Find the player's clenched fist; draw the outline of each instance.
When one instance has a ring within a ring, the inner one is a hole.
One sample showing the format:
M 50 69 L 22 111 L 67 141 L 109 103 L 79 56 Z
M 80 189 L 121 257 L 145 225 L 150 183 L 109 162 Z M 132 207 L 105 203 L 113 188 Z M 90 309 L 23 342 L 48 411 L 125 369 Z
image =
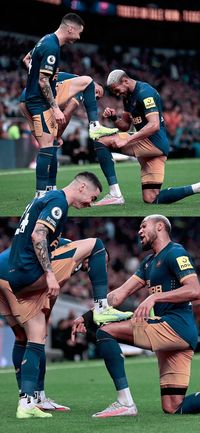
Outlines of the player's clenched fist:
M 114 116 L 116 116 L 116 110 L 114 108 L 106 107 L 103 113 L 103 117 L 108 118 Z

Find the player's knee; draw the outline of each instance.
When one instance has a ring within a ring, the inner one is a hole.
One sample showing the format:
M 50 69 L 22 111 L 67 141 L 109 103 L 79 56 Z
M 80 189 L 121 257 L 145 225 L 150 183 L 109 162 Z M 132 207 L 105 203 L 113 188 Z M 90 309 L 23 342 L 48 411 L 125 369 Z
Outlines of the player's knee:
M 103 250 L 105 250 L 104 244 L 103 243 L 101 239 L 100 238 L 96 238 L 95 244 L 92 252 L 95 253 L 99 252 Z
M 84 88 L 86 88 L 92 81 L 93 83 L 93 79 L 89 76 L 83 76 L 82 79 Z
M 143 189 L 142 193 L 143 199 L 144 202 L 148 204 L 153 204 L 155 202 L 156 198 L 159 193 L 159 191 L 155 191 L 150 189 Z
M 168 414 L 172 414 L 176 413 L 177 409 L 181 404 L 184 397 L 180 396 L 176 396 L 164 395 L 166 396 L 162 396 L 162 408 L 163 412 Z
M 15 338 L 17 342 L 22 344 L 25 345 L 27 341 L 26 333 L 25 332 L 23 328 L 19 325 L 16 325 L 12 327 L 15 337 Z

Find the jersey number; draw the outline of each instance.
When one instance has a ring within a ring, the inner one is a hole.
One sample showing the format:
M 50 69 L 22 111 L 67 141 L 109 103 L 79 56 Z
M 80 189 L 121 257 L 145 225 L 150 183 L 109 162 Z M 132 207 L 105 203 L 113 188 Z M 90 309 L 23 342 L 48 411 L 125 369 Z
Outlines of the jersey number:
M 16 235 L 20 233 L 24 233 L 25 229 L 29 222 L 29 213 L 27 213 L 24 218 L 21 222 L 19 229 L 18 227 L 15 233 Z

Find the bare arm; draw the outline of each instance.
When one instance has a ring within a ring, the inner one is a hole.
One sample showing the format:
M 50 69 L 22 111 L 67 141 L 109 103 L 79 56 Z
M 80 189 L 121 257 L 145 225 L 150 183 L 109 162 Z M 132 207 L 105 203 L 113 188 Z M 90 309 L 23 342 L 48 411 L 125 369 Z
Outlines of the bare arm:
M 121 286 L 110 293 L 108 295 L 108 303 L 114 307 L 115 307 L 121 304 L 127 297 L 131 295 L 145 286 L 145 282 L 142 282 L 142 280 L 139 280 L 133 276 L 132 276 Z
M 140 130 L 131 135 L 126 144 L 130 144 L 135 142 L 141 139 L 147 138 L 159 130 L 160 126 L 159 114 L 157 113 L 151 113 L 146 116 L 147 122 L 147 124 Z
M 192 275 L 187 277 L 183 280 L 183 284 L 181 287 L 174 290 L 168 292 L 164 292 L 155 294 L 155 302 L 167 302 L 178 303 L 197 300 L 200 299 L 200 287 L 198 279 L 196 275 Z
M 153 294 L 148 297 L 142 302 L 136 310 L 134 314 L 134 318 L 144 318 L 149 316 L 150 311 L 154 306 L 157 302 L 166 302 L 179 303 L 192 301 L 200 299 L 200 286 L 196 275 L 191 275 L 184 279 L 183 284 L 181 287 L 171 291 Z
M 103 116 L 106 118 L 110 118 L 118 129 L 121 131 L 125 132 L 128 131 L 132 123 L 132 119 L 130 113 L 126 112 L 123 112 L 122 117 L 120 118 L 117 117 L 115 109 L 108 107 L 104 110 Z
M 39 77 L 39 84 L 42 92 L 45 99 L 53 110 L 57 123 L 60 125 L 64 124 L 65 120 L 64 114 L 61 111 L 53 95 L 53 94 L 49 80 L 49 76 L 45 75 L 44 73 L 40 72 Z
M 44 73 L 40 72 L 39 77 L 39 84 L 44 97 L 46 101 L 50 104 L 51 108 L 58 108 L 58 106 L 53 95 L 49 80 L 49 75 L 45 75 Z
M 34 230 L 31 237 L 32 239 L 34 250 L 39 262 L 43 269 L 46 274 L 46 278 L 48 290 L 48 294 L 51 296 L 58 296 L 60 289 L 59 285 L 55 277 L 51 264 L 48 253 L 48 246 L 47 242 L 48 228 L 44 225 L 40 223 L 36 223 Z
M 38 259 L 42 267 L 45 272 L 52 271 L 52 268 L 48 253 L 47 238 L 48 232 L 48 228 L 44 225 L 40 223 L 36 223 L 36 225 L 32 234 L 32 240 L 35 252 Z

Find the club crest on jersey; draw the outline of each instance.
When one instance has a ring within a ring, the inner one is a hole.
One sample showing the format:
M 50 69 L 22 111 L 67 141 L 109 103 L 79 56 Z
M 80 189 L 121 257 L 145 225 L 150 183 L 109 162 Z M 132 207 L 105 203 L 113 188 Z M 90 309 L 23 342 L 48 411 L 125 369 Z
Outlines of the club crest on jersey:
M 147 97 L 149 98 L 145 98 L 143 101 L 146 108 L 146 109 L 150 109 L 151 108 L 156 107 L 156 105 L 153 97 Z
M 181 256 L 177 258 L 176 259 L 176 260 L 181 271 L 182 270 L 193 269 L 193 267 L 191 263 L 190 262 L 189 258 L 186 256 Z
M 156 265 L 155 267 L 157 268 L 161 266 L 162 263 L 161 260 L 159 260 Z
M 47 61 L 50 65 L 54 65 L 56 61 L 56 60 L 55 56 L 51 55 L 49 57 L 48 55 Z
M 62 214 L 62 210 L 58 207 L 54 207 L 51 212 L 51 213 L 53 217 L 53 218 L 57 220 L 61 218 Z

